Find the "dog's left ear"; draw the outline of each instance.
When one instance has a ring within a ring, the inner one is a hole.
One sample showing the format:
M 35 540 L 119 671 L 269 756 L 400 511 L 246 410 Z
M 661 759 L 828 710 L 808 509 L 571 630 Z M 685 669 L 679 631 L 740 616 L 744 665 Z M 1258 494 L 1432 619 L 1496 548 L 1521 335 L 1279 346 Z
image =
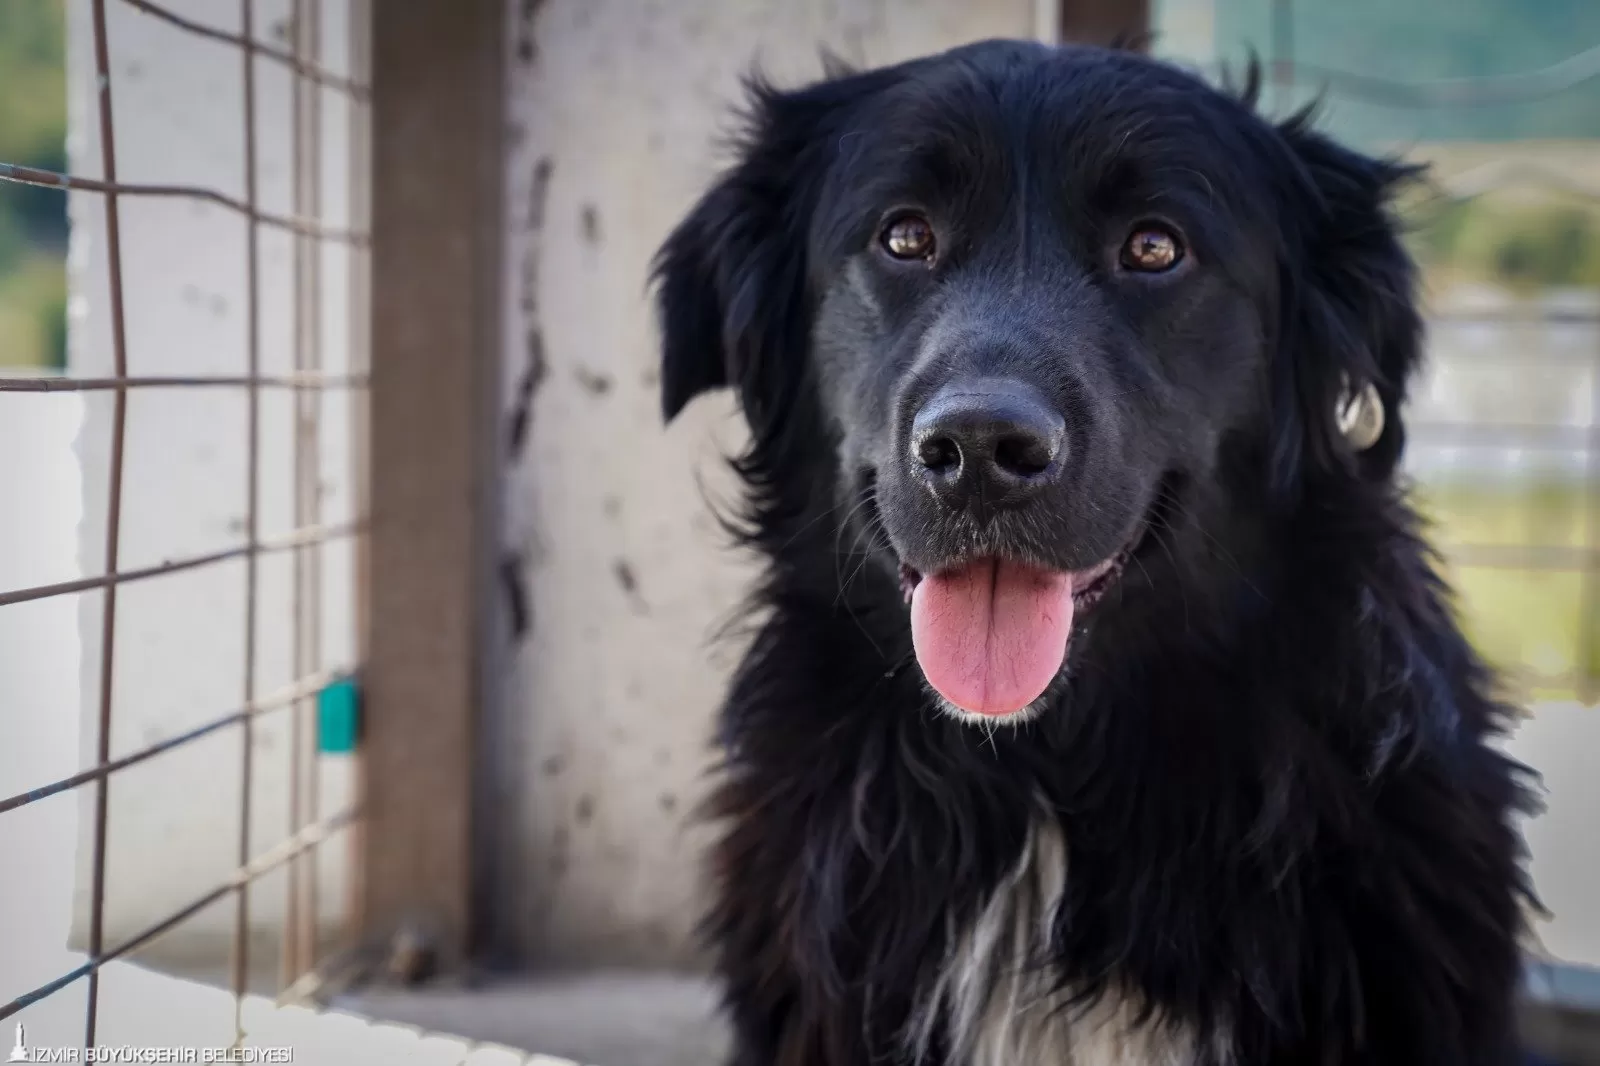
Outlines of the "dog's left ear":
M 1403 244 L 1390 202 L 1399 187 L 1421 175 L 1421 168 L 1371 158 L 1342 147 L 1310 129 L 1304 115 L 1278 127 L 1293 159 L 1294 174 L 1282 193 L 1291 200 L 1285 211 L 1287 250 L 1281 272 L 1281 350 L 1274 385 L 1280 422 L 1274 457 L 1280 485 L 1292 484 L 1307 463 L 1325 471 L 1352 470 L 1365 479 L 1387 480 L 1397 467 L 1406 439 L 1400 411 L 1409 381 L 1420 359 L 1421 321 L 1415 302 L 1416 268 Z

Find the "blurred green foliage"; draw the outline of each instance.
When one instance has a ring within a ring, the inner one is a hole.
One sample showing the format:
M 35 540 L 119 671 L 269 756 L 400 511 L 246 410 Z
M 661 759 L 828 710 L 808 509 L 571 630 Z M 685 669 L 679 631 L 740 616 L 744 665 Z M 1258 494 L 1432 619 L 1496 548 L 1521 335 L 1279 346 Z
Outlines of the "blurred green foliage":
M 1522 294 L 1550 287 L 1600 286 L 1600 211 L 1591 205 L 1553 199 L 1543 203 L 1514 202 L 1483 198 L 1414 208 L 1410 213 L 1412 250 L 1436 281 L 1463 280 L 1497 283 Z
M 65 314 L 66 296 L 64 262 L 67 234 L 66 198 L 60 191 L 0 183 L 0 366 L 62 366 L 65 360 Z M 65 170 L 66 110 L 64 0 L 0 0 L 0 161 L 57 171 Z

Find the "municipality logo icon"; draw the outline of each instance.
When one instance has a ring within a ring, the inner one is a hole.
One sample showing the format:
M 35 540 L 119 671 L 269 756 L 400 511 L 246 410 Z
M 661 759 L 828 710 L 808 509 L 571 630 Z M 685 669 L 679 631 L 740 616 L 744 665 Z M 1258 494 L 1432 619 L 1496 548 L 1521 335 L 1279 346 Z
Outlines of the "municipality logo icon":
M 29 1063 L 33 1061 L 25 1042 L 25 1030 L 23 1024 L 18 1023 L 15 1028 L 15 1043 L 7 1059 L 7 1063 Z

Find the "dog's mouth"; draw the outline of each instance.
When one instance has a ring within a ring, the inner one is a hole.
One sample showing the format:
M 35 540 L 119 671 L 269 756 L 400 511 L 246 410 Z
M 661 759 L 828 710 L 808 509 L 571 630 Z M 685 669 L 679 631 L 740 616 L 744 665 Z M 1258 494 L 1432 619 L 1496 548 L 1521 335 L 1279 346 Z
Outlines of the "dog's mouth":
M 910 609 L 915 656 L 927 681 L 943 699 L 961 711 L 998 719 L 1029 710 L 1061 673 L 1075 626 L 1117 583 L 1125 568 L 1147 543 L 1152 526 L 1164 520 L 1158 511 L 1168 505 L 1169 495 L 1161 491 L 1121 548 L 1092 566 L 1072 571 L 1057 570 L 1002 555 L 988 555 L 956 560 L 927 574 L 901 561 L 900 585 Z
M 1090 568 L 1066 573 L 1072 580 L 1071 597 L 1075 611 L 1082 612 L 1094 606 L 1117 581 L 1126 565 L 1143 543 L 1147 527 L 1141 524 L 1140 531 L 1133 540 L 1111 556 Z M 923 579 L 923 573 L 901 561 L 899 566 L 900 588 L 905 601 L 909 605 L 913 602 L 914 592 Z M 992 557 L 972 561 L 976 564 L 993 563 L 997 566 L 1003 561 Z M 1044 572 L 1050 572 L 1044 568 L 1034 568 Z

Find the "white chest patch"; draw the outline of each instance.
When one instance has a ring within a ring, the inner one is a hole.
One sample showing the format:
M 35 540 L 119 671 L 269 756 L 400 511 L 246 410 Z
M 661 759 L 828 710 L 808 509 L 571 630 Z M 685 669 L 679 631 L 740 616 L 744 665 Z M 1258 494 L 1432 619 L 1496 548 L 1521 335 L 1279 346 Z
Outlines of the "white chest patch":
M 925 989 L 909 1034 L 915 1060 L 923 1062 L 936 1032 L 943 1032 L 955 1063 L 980 1066 L 1193 1066 L 1198 1049 L 1193 1034 L 1157 1019 L 1137 1025 L 1140 1004 L 1137 998 L 1110 993 L 1088 1008 L 1064 1009 L 1063 994 L 1053 991 L 1050 972 L 1038 964 L 1064 890 L 1068 855 L 1057 826 L 1036 826 L 1015 870 L 1002 882 L 974 922 L 954 931 L 951 949 Z

